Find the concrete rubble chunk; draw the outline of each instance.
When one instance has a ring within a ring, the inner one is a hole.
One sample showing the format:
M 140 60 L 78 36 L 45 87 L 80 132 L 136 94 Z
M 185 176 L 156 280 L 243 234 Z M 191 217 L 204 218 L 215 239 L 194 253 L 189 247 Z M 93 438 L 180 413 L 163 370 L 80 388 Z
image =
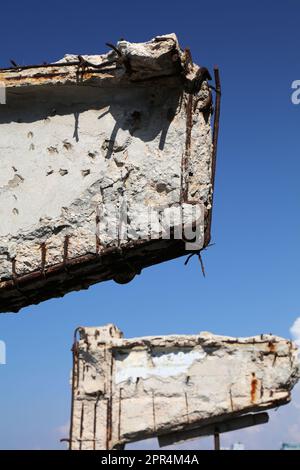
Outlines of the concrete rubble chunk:
M 192 436 L 212 433 L 213 425 L 219 425 L 221 430 L 226 431 L 244 426 L 266 422 L 266 414 L 260 412 L 289 403 L 292 389 L 300 377 L 300 368 L 297 348 L 291 341 L 272 335 L 263 335 L 247 338 L 236 338 L 215 335 L 205 332 L 195 335 L 154 336 L 126 339 L 115 325 L 110 324 L 103 327 L 79 328 L 73 350 L 72 404 L 70 439 L 70 448 L 75 450 L 110 449 L 120 449 L 127 443 L 151 437 L 158 436 L 161 443 L 176 442 L 176 434 Z
M 84 289 L 97 282 L 113 279 L 120 283 L 127 283 L 144 268 L 204 248 L 209 245 L 213 189 L 214 152 L 211 127 L 212 95 L 208 82 L 211 77 L 206 68 L 194 64 L 189 51 L 181 49 L 174 34 L 156 37 L 145 43 L 133 43 L 121 40 L 104 55 L 81 55 L 69 54 L 53 64 L 32 65 L 0 70 L 0 84 L 6 88 L 6 105 L 0 105 L 0 312 L 15 312 L 26 306 L 75 290 Z

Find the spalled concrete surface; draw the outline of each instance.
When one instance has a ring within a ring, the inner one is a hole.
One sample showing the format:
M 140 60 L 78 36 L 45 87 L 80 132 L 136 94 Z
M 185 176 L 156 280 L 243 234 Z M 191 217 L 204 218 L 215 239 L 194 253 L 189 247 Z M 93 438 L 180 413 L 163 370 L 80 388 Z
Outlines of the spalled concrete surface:
M 240 416 L 284 405 L 290 401 L 290 392 L 299 378 L 300 372 L 296 346 L 291 341 L 272 335 L 263 335 L 247 338 L 235 338 L 215 335 L 205 332 L 192 336 L 180 335 L 123 339 L 121 331 L 112 324 L 104 327 L 79 329 L 79 340 L 75 342 L 73 350 L 74 358 L 72 389 L 72 411 L 70 445 L 72 449 L 118 449 L 127 443 L 153 436 L 159 436 L 191 430 Z
M 201 247 L 209 242 L 208 215 L 211 209 L 212 191 L 211 177 L 212 149 L 210 119 L 212 108 L 207 70 L 192 63 L 189 52 L 180 50 L 175 34 L 158 37 L 146 43 L 133 44 L 123 40 L 117 44 L 118 54 L 114 51 L 97 56 L 68 55 L 53 65 L 0 71 L 0 81 L 7 88 L 7 104 L 0 107 L 0 311 L 18 311 L 21 307 L 77 289 L 85 288 L 98 281 L 115 278 L 119 283 L 130 280 L 146 266 L 182 255 L 187 251 L 182 240 L 164 240 L 159 231 L 149 234 L 149 210 L 159 213 L 165 229 L 176 226 L 168 216 L 171 209 L 176 217 L 199 204 L 202 216 L 191 216 L 192 223 L 201 226 Z M 126 203 L 126 217 L 120 230 L 118 214 Z

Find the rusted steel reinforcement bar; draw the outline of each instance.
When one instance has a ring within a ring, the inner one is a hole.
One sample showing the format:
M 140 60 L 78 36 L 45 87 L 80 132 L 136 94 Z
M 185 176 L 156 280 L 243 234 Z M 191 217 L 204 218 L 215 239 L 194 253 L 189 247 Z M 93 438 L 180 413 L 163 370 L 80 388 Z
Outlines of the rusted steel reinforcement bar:
M 220 78 L 219 69 L 216 65 L 214 68 L 215 88 L 216 95 L 215 102 L 215 112 L 213 128 L 213 150 L 212 155 L 211 178 L 212 191 L 211 200 L 211 208 L 209 212 L 208 227 L 208 231 L 207 231 L 209 238 L 211 235 L 212 213 L 213 208 L 213 204 L 215 183 L 216 165 L 217 155 L 217 148 L 219 132 L 220 111 L 221 101 L 221 85 Z M 205 246 L 209 244 L 210 239 L 206 241 Z
M 71 408 L 71 419 L 69 435 L 69 450 L 71 450 L 72 444 L 72 440 L 73 420 L 74 398 L 75 394 L 75 390 L 78 386 L 78 382 L 79 378 L 78 376 L 79 372 L 78 349 L 77 333 L 81 330 L 81 327 L 79 327 L 75 329 L 74 335 L 74 339 L 72 349 L 72 359 L 73 363 L 72 378 L 72 387 Z
M 129 251 L 133 248 L 141 245 L 145 245 L 145 240 L 135 240 L 130 242 L 123 246 L 113 246 L 103 249 L 97 254 L 89 254 L 76 257 L 69 259 L 66 257 L 67 251 L 67 245 L 66 241 L 70 239 L 64 239 L 64 258 L 63 262 L 44 268 L 44 274 L 48 275 L 58 273 L 65 270 L 66 265 L 69 267 L 75 266 L 79 264 L 87 263 L 91 261 L 99 261 L 102 256 L 107 255 L 122 255 L 124 250 L 124 252 Z M 18 284 L 25 284 L 28 282 L 42 278 L 43 276 L 40 269 L 39 269 L 28 274 L 18 276 L 15 270 L 14 273 L 14 278 L 18 280 Z M 0 285 L 0 288 L 9 289 L 15 287 L 15 282 L 12 278 L 11 280 L 5 281 Z M 15 269 L 15 263 L 14 265 L 14 271 Z
M 120 246 L 115 245 L 102 249 L 97 253 L 78 256 L 73 258 L 68 258 L 68 251 L 69 241 L 71 237 L 67 235 L 64 239 L 63 246 L 63 261 L 59 263 L 46 267 L 45 262 L 46 244 L 43 245 L 43 256 L 41 262 L 41 268 L 38 269 L 30 273 L 22 275 L 17 275 L 16 264 L 17 260 L 13 260 L 13 272 L 12 279 L 0 283 L 0 291 L 3 289 L 7 290 L 16 288 L 15 287 L 16 280 L 20 286 L 21 285 L 29 283 L 34 280 L 38 280 L 52 274 L 57 274 L 60 272 L 65 271 L 66 267 L 72 267 L 81 264 L 88 263 L 92 261 L 99 262 L 102 257 L 109 255 L 116 255 L 122 258 L 122 256 L 129 252 L 134 248 L 142 247 L 145 248 L 149 245 L 162 241 L 162 239 L 147 240 L 141 239 L 132 241 Z
M 193 119 L 193 95 L 189 94 L 187 99 L 188 99 L 186 107 L 186 134 L 185 151 L 183 157 L 182 167 L 181 188 L 182 193 L 181 196 L 181 202 L 188 202 L 188 171 L 189 161 L 191 153 L 191 139 Z
M 115 64 L 117 59 L 108 60 L 100 64 L 94 64 L 84 59 L 82 60 L 66 62 L 62 62 L 45 64 L 38 64 L 22 66 L 10 67 L 4 68 L 0 68 L 0 72 L 19 71 L 31 69 L 46 68 L 66 67 L 77 66 L 81 66 L 85 65 L 92 68 L 100 69 L 107 66 Z
M 221 97 L 221 89 L 220 76 L 218 67 L 214 67 L 214 72 L 216 88 L 216 99 L 215 112 L 213 132 L 213 147 L 212 170 L 212 180 L 213 190 L 214 188 L 215 181 L 216 163 L 217 153 L 217 149 L 219 130 L 220 111 Z
M 39 269 L 31 273 L 19 276 L 17 279 L 22 289 L 26 288 L 26 293 L 30 299 L 23 305 L 29 305 L 49 298 L 49 292 L 55 290 L 55 297 L 60 296 L 65 293 L 60 287 L 61 280 L 63 278 L 67 289 L 73 290 L 84 289 L 97 282 L 110 279 L 114 279 L 114 276 L 128 260 L 135 269 L 138 275 L 145 266 L 145 256 L 147 259 L 147 266 L 151 266 L 157 263 L 157 256 L 152 253 L 151 247 L 158 243 L 163 243 L 163 240 L 151 240 L 147 242 L 137 239 L 134 251 L 129 248 L 133 245 L 126 247 L 119 247 L 113 246 L 101 251 L 98 255 L 94 254 L 89 254 L 69 259 L 66 264 L 60 263 L 50 266 L 43 272 Z M 2 294 L 0 306 L 0 311 L 4 312 L 7 311 L 16 312 L 20 310 L 20 299 L 17 295 L 15 299 L 9 296 L 8 291 L 15 291 L 15 279 L 10 279 L 1 283 L 0 294 Z M 180 240 L 174 240 L 170 246 L 166 244 L 162 244 L 163 250 L 159 258 L 159 262 L 167 261 L 176 257 L 182 256 L 186 253 L 184 241 Z M 40 288 L 39 283 L 46 280 L 47 284 L 44 291 L 36 298 L 36 291 Z M 66 280 L 67 273 L 69 273 L 69 278 Z

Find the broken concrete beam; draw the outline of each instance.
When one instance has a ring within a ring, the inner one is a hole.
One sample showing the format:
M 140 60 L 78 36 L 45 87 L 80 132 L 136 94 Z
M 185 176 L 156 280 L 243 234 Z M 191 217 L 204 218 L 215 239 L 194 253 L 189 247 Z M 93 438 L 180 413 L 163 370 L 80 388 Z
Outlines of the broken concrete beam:
M 67 55 L 57 63 L 0 70 L 0 85 L 6 88 L 6 104 L 0 107 L 0 312 L 16 311 L 25 306 L 74 290 L 86 288 L 99 281 L 113 279 L 120 283 L 128 282 L 144 268 L 203 248 L 209 244 L 216 145 L 212 144 L 210 121 L 212 110 L 212 95 L 208 84 L 209 72 L 193 63 L 189 51 L 181 51 L 175 34 L 157 37 L 146 43 L 136 44 L 121 40 L 108 54 L 91 56 Z
M 127 443 L 155 436 L 160 437 L 162 443 L 167 442 L 161 437 L 169 435 L 174 440 L 175 433 L 179 433 L 179 440 L 185 432 L 187 437 L 194 437 L 195 433 L 208 432 L 214 425 L 226 430 L 233 426 L 246 426 L 250 418 L 254 423 L 262 421 L 248 415 L 289 403 L 291 390 L 299 378 L 300 370 L 296 347 L 291 341 L 272 335 L 264 335 L 247 338 L 234 338 L 214 335 L 206 332 L 192 336 L 178 335 L 123 339 L 121 331 L 113 325 L 97 328 L 79 328 L 79 339 L 74 342 L 73 353 L 72 408 L 71 416 L 70 449 L 120 449 Z M 235 419 L 242 416 L 246 419 L 238 423 Z

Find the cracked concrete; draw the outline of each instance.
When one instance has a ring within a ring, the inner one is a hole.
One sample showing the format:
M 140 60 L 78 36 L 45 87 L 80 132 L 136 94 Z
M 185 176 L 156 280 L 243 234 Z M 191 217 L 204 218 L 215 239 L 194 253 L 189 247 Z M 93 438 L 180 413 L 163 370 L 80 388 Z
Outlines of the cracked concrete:
M 70 440 L 71 449 L 119 449 L 126 443 L 154 436 L 161 436 L 195 430 L 216 423 L 222 423 L 229 419 L 277 407 L 290 402 L 290 394 L 300 375 L 299 360 L 296 347 L 291 341 L 272 335 L 263 335 L 247 338 L 234 338 L 203 332 L 198 335 L 184 335 L 158 336 L 124 339 L 122 333 L 116 326 L 110 324 L 103 327 L 79 328 L 79 337 L 73 348 L 72 412 Z
M 7 104 L 0 107 L 0 298 L 0 311 L 18 311 L 21 307 L 108 279 L 117 279 L 121 272 L 139 273 L 144 267 L 182 255 L 186 252 L 183 241 L 161 240 L 159 236 L 148 251 L 149 221 L 146 216 L 150 207 L 161 212 L 165 222 L 172 207 L 202 206 L 202 245 L 209 242 L 208 214 L 211 209 L 212 186 L 211 181 L 212 147 L 210 117 L 212 110 L 206 71 L 193 63 L 188 53 L 180 49 L 175 35 L 165 35 L 141 44 L 122 41 L 117 44 L 121 57 L 112 51 L 105 55 L 81 57 L 86 61 L 84 66 L 72 65 L 79 56 L 67 55 L 54 65 L 0 71 L 0 78 L 7 88 Z M 125 199 L 128 207 L 127 231 L 132 235 L 125 239 L 114 229 L 111 214 L 119 210 Z M 121 260 L 104 261 L 106 249 L 126 249 Z M 128 243 L 136 239 L 145 240 L 145 249 L 141 253 Z M 91 256 L 92 262 L 81 267 L 85 256 Z M 108 63 L 102 70 L 94 66 Z M 69 263 L 69 277 L 64 266 Z M 193 224 L 201 219 L 194 217 Z M 127 282 L 124 274 L 122 282 Z

